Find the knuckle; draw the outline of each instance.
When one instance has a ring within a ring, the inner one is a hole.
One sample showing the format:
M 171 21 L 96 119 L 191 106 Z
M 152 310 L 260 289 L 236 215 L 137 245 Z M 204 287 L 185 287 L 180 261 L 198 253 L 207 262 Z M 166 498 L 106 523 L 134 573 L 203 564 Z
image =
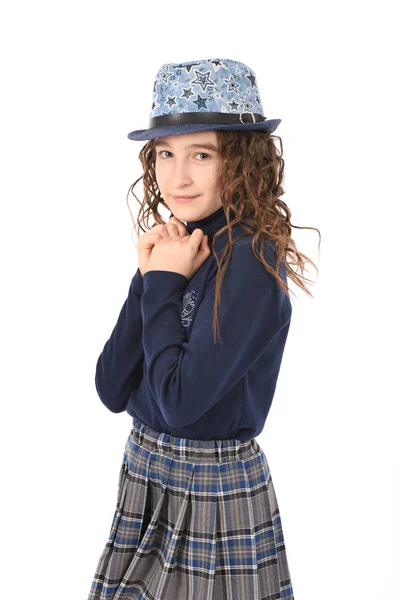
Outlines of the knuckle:
M 167 222 L 170 224 L 170 225 L 175 227 L 178 231 L 180 233 L 183 235 L 186 231 L 186 228 L 184 224 L 178 219 L 174 216 Z

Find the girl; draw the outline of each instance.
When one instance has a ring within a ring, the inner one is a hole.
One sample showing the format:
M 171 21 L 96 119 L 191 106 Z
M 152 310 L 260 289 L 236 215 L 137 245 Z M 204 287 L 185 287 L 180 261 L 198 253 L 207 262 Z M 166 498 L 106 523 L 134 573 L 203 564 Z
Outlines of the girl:
M 140 206 L 138 223 L 147 218 L 147 230 L 137 244 L 139 264 L 117 322 L 98 359 L 95 380 L 98 395 L 106 407 L 114 413 L 127 411 L 132 419 L 119 476 L 117 503 L 109 537 L 97 565 L 88 600 L 217 600 L 294 599 L 278 504 L 267 459 L 256 438 L 262 431 L 271 406 L 290 325 L 292 308 L 287 285 L 287 275 L 311 295 L 285 258 L 290 252 L 303 273 L 303 259 L 291 237 L 290 211 L 281 198 L 284 161 L 277 152 L 271 134 L 281 121 L 265 119 L 254 72 L 241 62 L 228 59 L 209 59 L 163 65 L 156 75 L 149 129 L 130 132 L 130 140 L 148 140 L 139 155 L 143 169 L 144 199 Z M 166 224 L 158 211 L 159 205 L 169 208 L 172 217 Z M 148 218 L 151 213 L 156 223 L 149 229 Z

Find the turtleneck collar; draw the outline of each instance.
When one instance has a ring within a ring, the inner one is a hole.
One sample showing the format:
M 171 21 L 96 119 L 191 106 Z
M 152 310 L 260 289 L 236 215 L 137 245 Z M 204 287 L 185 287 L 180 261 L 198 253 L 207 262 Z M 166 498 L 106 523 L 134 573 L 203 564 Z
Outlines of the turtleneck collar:
M 204 218 L 194 221 L 187 221 L 186 226 L 187 232 L 191 234 L 196 228 L 200 228 L 204 234 L 211 235 L 220 229 L 225 225 L 227 221 L 225 216 L 224 207 L 220 206 L 216 211 Z M 232 209 L 231 212 L 231 218 L 233 218 L 232 215 Z

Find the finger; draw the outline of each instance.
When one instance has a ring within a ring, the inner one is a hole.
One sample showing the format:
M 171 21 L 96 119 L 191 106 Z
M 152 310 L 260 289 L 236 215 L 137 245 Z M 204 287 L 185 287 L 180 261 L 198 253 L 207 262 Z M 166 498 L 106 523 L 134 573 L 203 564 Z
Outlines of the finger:
M 208 235 L 205 234 L 201 242 L 201 244 L 200 249 L 204 252 L 211 252 L 210 246 L 208 242 Z
M 179 219 L 174 216 L 172 216 L 169 220 L 168 222 L 174 222 L 175 224 L 184 226 L 183 222 L 179 220 Z
M 178 237 L 182 234 L 179 231 L 178 226 L 173 223 L 168 222 L 166 226 L 170 237 Z
M 153 225 L 146 234 L 146 235 L 151 237 L 153 232 L 155 234 L 159 233 L 164 237 L 168 236 L 169 235 L 168 230 L 165 223 L 164 225 L 164 223 L 162 224 Z
M 200 228 L 196 228 L 189 237 L 189 240 L 193 242 L 197 248 L 199 247 L 205 237 L 205 235 L 201 229 Z
M 186 227 L 180 220 L 173 216 L 168 222 L 168 224 L 170 223 L 175 225 L 176 226 L 178 230 L 180 235 L 182 235 L 182 236 L 187 234 L 187 230 Z
M 155 231 L 154 234 L 149 236 L 151 240 L 155 240 L 155 242 L 159 241 L 159 240 L 170 236 L 167 227 L 163 224 L 160 228 Z
M 211 255 L 211 251 L 207 243 L 207 237 L 205 234 L 204 236 L 194 260 L 194 272 L 196 272 L 209 257 Z
M 169 237 L 168 229 L 163 225 L 159 228 L 154 230 L 151 229 L 144 235 L 139 239 L 140 247 L 144 249 L 147 248 L 151 248 L 158 242 L 164 238 Z

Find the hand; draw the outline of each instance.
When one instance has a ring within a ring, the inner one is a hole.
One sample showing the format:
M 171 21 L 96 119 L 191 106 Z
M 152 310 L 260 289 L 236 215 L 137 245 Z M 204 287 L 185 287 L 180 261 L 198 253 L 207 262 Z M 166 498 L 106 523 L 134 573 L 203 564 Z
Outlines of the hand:
M 172 232 L 170 236 L 165 236 L 154 245 L 150 258 L 147 264 L 146 271 L 157 270 L 165 270 L 180 273 L 190 279 L 197 271 L 211 254 L 207 237 L 199 227 L 190 234 L 180 236 L 178 230 Z
M 187 234 L 186 226 L 180 220 L 174 216 L 165 224 L 159 224 L 154 226 L 144 234 L 140 236 L 137 246 L 140 273 L 143 276 L 147 269 L 147 265 L 151 255 L 153 248 L 158 241 L 172 234 L 176 237 L 177 233 L 182 237 Z

